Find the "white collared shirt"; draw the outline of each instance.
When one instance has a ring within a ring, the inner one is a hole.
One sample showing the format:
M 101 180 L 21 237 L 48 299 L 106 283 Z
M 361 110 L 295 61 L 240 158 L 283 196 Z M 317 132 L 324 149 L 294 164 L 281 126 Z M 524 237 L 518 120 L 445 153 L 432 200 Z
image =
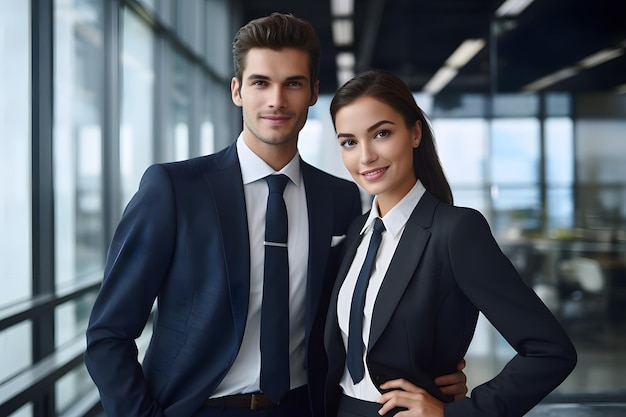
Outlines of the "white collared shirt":
M 250 295 L 247 320 L 242 344 L 235 362 L 212 396 L 214 398 L 233 394 L 257 392 L 260 390 L 260 324 L 263 286 L 265 221 L 267 199 L 269 191 L 265 177 L 276 172 L 247 146 L 240 134 L 236 145 L 243 179 L 250 244 Z M 300 159 L 298 154 L 279 172 L 288 176 L 290 180 L 287 185 L 283 194 L 287 209 L 288 217 L 289 300 L 290 350 L 290 385 L 292 389 L 306 384 L 305 359 L 305 301 L 309 247 L 308 215 L 304 185 L 300 169 Z
M 372 315 L 376 298 L 383 282 L 386 273 L 409 218 L 425 191 L 422 183 L 418 180 L 411 190 L 382 219 L 385 227 L 373 270 L 367 288 L 363 319 L 364 363 L 367 354 Z M 350 309 L 352 297 L 357 278 L 364 260 L 371 237 L 374 220 L 380 216 L 377 207 L 377 200 L 375 196 L 368 218 L 361 231 L 362 239 L 356 252 L 354 259 L 340 290 L 337 302 L 338 321 L 345 348 L 347 348 Z M 354 384 L 346 366 L 340 384 L 345 394 L 352 397 L 367 401 L 375 402 L 381 395 L 372 380 L 366 365 L 365 377 L 359 383 Z

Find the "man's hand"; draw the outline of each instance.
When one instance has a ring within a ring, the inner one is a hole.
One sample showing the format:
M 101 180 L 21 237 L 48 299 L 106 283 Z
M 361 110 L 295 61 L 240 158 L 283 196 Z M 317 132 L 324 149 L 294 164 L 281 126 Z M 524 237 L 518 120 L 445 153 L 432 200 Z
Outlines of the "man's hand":
M 437 377 L 434 382 L 443 394 L 449 395 L 453 396 L 455 400 L 463 399 L 469 391 L 466 384 L 467 380 L 466 375 L 462 372 L 466 365 L 465 359 L 462 359 L 457 365 L 457 372 L 452 374 Z

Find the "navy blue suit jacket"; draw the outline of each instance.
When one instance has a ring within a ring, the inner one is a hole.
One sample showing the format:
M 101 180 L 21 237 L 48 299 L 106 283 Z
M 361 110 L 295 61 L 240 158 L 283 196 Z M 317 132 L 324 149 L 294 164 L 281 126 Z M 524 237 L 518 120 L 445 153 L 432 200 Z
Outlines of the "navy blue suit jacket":
M 153 165 L 144 174 L 138 191 L 125 210 L 109 249 L 101 289 L 93 307 L 87 332 L 86 365 L 100 392 L 101 400 L 108 416 L 172 416 L 185 417 L 193 414 L 214 391 L 234 361 L 241 343 L 247 316 L 249 293 L 249 243 L 243 185 L 235 144 L 219 153 L 181 162 Z M 345 235 L 351 220 L 361 214 L 361 201 L 356 184 L 332 176 L 302 162 L 301 167 L 306 194 L 309 222 L 309 254 L 306 296 L 306 361 L 310 392 L 316 415 L 321 408 L 324 373 L 326 362 L 323 345 L 323 330 L 328 301 L 339 263 L 339 247 L 331 247 L 331 237 Z M 142 364 L 138 364 L 135 340 L 143 330 L 156 299 L 157 312 L 151 341 Z
M 576 352 L 568 337 L 555 318 L 531 289 L 521 279 L 511 263 L 498 246 L 484 217 L 476 210 L 456 207 L 440 202 L 427 191 L 410 216 L 376 299 L 373 311 L 366 363 L 368 372 L 376 385 L 395 378 L 405 378 L 446 403 L 445 417 L 521 416 L 564 380 L 576 364 Z M 469 398 L 452 402 L 441 393 L 434 383 L 435 377 L 455 372 L 457 363 L 464 357 L 473 335 L 480 310 L 518 353 L 495 378 L 475 388 Z M 360 241 L 360 231 L 367 217 L 366 213 L 351 224 L 346 241 L 346 252 L 331 298 L 325 333 L 325 340 L 329 361 L 326 404 L 330 415 L 334 415 L 340 391 L 339 384 L 345 365 L 345 351 L 337 321 L 337 297 Z

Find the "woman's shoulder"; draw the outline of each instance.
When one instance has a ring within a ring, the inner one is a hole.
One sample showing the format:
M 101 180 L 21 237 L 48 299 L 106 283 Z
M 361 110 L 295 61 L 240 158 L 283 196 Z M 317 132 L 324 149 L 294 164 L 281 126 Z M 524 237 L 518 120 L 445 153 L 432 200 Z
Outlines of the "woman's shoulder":
M 470 207 L 453 205 L 440 201 L 435 208 L 433 215 L 433 226 L 439 230 L 447 230 L 452 233 L 455 232 L 462 232 L 483 234 L 487 233 L 491 234 L 491 228 L 484 214 L 477 209 Z

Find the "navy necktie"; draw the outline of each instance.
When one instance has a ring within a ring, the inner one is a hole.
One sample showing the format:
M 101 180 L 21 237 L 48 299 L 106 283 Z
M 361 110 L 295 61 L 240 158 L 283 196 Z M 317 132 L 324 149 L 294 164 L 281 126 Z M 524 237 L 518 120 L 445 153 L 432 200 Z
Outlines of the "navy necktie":
M 279 174 L 266 177 L 269 189 L 266 218 L 264 272 L 264 277 L 261 320 L 261 369 L 260 386 L 263 393 L 274 403 L 278 403 L 289 390 L 290 386 L 289 355 L 289 270 L 287 245 L 288 229 L 287 212 L 283 196 L 283 192 L 289 179 L 286 175 Z
M 370 276 L 374 266 L 378 249 L 382 238 L 382 232 L 386 229 L 380 217 L 375 219 L 371 238 L 363 265 L 357 279 L 352 299 L 349 320 L 349 329 L 347 353 L 347 366 L 353 381 L 355 384 L 359 382 L 363 379 L 365 370 L 364 366 L 363 355 L 364 344 L 363 341 L 363 318 L 366 294 Z

